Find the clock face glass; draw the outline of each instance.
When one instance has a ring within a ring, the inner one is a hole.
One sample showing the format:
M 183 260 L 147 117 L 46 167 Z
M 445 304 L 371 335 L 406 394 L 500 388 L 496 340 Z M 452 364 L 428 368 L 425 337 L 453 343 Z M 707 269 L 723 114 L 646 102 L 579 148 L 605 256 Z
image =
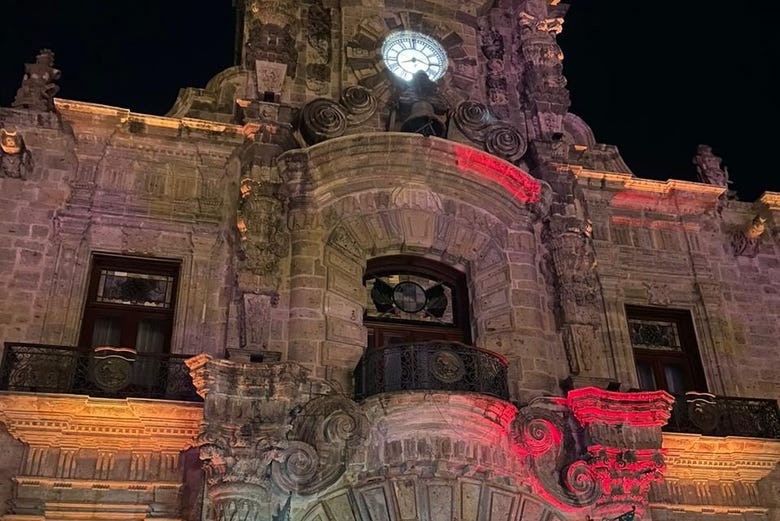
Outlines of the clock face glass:
M 426 35 L 411 31 L 395 32 L 388 36 L 382 47 L 382 55 L 389 70 L 397 76 L 406 81 L 410 81 L 417 71 L 424 71 L 432 81 L 436 81 L 443 76 L 447 66 L 447 56 L 442 46 L 434 39 Z

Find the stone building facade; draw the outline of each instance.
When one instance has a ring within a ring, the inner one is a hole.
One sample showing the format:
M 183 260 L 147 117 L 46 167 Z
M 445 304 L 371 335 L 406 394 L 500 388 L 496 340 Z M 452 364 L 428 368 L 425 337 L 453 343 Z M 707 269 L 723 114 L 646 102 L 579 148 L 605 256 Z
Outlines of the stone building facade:
M 11 521 L 86 519 L 373 521 L 656 519 L 771 521 L 780 515 L 780 431 L 777 339 L 780 322 L 780 194 L 768 192 L 752 203 L 733 199 L 719 158 L 703 144 L 694 158 L 701 182 L 644 180 L 634 177 L 614 146 L 598 143 L 585 121 L 571 113 L 558 43 L 567 6 L 555 0 L 519 0 L 513 3 L 376 0 L 357 2 L 239 0 L 240 64 L 217 74 L 204 89 L 184 88 L 166 117 L 54 97 L 58 75 L 50 50 L 29 65 L 13 106 L 0 108 L 0 388 L 0 519 Z M 398 58 L 424 40 L 446 57 L 446 72 L 434 81 L 422 64 L 409 81 L 392 72 L 424 58 Z

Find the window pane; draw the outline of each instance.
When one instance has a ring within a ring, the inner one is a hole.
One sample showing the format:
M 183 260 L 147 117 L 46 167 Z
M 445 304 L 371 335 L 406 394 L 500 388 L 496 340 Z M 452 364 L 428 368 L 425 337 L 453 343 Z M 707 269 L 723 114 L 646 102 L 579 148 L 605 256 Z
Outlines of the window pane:
M 167 326 L 166 321 L 155 319 L 142 319 L 139 323 L 136 338 L 135 348 L 140 353 L 159 353 L 163 351 L 165 343 Z
M 666 365 L 664 368 L 664 375 L 666 382 L 668 392 L 675 394 L 683 394 L 689 390 L 685 371 L 680 365 Z
M 366 318 L 389 318 L 450 325 L 454 324 L 454 320 L 452 304 L 453 300 L 453 289 L 440 281 L 417 275 L 399 274 L 372 278 L 366 281 Z
M 656 390 L 657 386 L 651 365 L 637 361 L 636 366 L 640 389 L 645 390 Z
M 97 291 L 96 302 L 117 304 L 134 305 L 161 308 L 170 308 L 173 282 L 173 276 L 158 275 L 101 269 Z
M 629 325 L 630 339 L 631 343 L 634 348 L 648 349 L 664 351 L 682 351 L 676 322 L 670 321 L 644 320 L 632 319 L 628 320 Z
M 91 347 L 106 346 L 120 346 L 121 334 L 121 320 L 116 317 L 104 316 L 95 319 L 92 335 L 91 343 Z

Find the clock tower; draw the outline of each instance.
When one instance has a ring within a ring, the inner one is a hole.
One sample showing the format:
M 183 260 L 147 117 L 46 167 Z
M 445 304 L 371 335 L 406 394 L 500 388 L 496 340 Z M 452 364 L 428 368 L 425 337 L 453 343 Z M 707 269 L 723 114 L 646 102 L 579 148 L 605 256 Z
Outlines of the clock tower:
M 441 0 L 428 1 L 423 8 L 413 1 L 332 2 L 324 0 L 301 2 L 269 0 L 235 0 L 237 15 L 237 66 L 217 76 L 206 90 L 221 114 L 203 114 L 202 104 L 193 104 L 193 96 L 180 98 L 170 115 L 231 119 L 241 123 L 276 120 L 283 127 L 290 125 L 290 136 L 283 131 L 273 139 L 284 142 L 283 149 L 293 145 L 296 126 L 306 145 L 345 135 L 369 132 L 412 131 L 459 141 L 530 169 L 551 156 L 553 148 L 562 141 L 573 144 L 578 119 L 570 117 L 568 130 L 566 118 L 570 100 L 562 70 L 563 54 L 555 39 L 561 31 L 567 6 L 555 0 L 523 0 L 510 7 L 481 0 L 452 3 Z M 418 81 L 413 78 L 416 72 L 424 71 L 427 77 Z M 231 97 L 238 105 L 230 106 Z

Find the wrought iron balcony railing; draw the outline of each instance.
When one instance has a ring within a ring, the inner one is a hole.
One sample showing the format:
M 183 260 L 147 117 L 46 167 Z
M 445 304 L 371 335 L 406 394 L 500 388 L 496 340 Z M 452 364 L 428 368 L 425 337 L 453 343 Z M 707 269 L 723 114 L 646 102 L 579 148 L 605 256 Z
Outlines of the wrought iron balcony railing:
M 87 352 L 74 347 L 6 342 L 0 370 L 0 390 L 48 393 L 82 394 L 96 397 L 119 398 L 146 398 L 189 401 L 200 401 L 190 378 L 189 371 L 184 362 L 187 356 L 157 353 L 136 353 L 134 349 L 106 347 Z
M 426 343 L 399 344 L 367 350 L 359 362 L 355 370 L 355 396 L 357 400 L 381 393 L 402 391 L 429 390 L 478 393 L 492 396 L 509 401 L 507 382 L 507 361 L 496 353 L 453 342 L 431 342 Z
M 675 395 L 675 402 L 670 420 L 663 430 L 668 432 L 691 433 L 713 436 L 735 436 L 780 439 L 780 411 L 777 400 L 765 399 L 740 398 L 715 396 L 707 393 L 698 393 L 692 392 L 684 395 Z

